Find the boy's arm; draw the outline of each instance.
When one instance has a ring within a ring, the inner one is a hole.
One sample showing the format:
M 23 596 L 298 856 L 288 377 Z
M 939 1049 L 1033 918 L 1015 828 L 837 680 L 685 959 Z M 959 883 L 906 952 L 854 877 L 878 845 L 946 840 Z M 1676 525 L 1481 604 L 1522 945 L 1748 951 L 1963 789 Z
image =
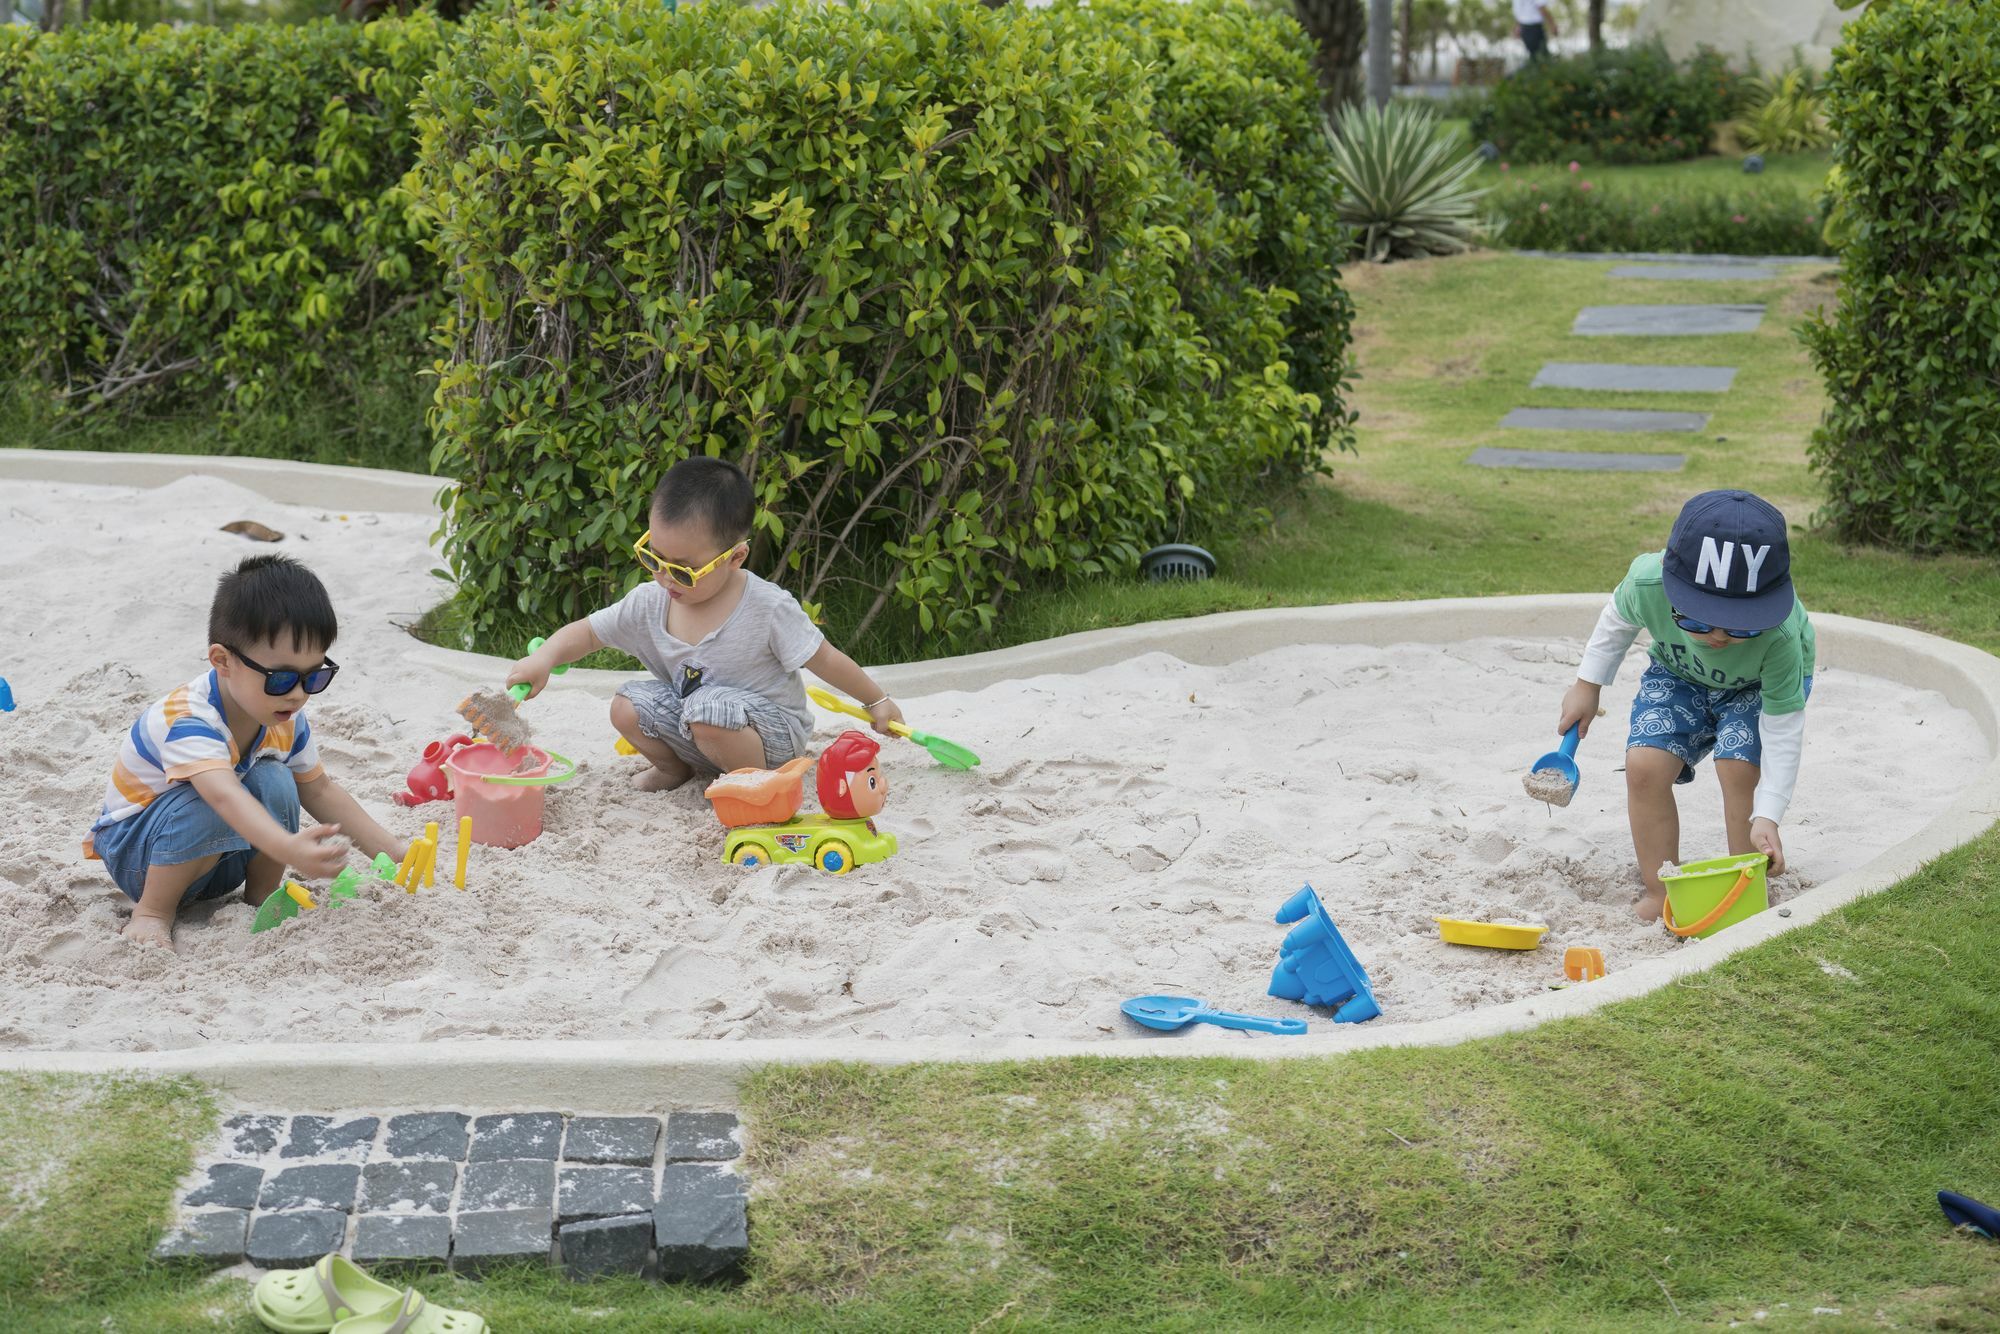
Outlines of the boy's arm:
M 330 777 L 323 776 L 298 785 L 301 806 L 322 824 L 336 826 L 347 832 L 352 841 L 366 861 L 385 853 L 400 863 L 407 850 L 407 844 L 397 840 L 366 812 L 354 796 Z
M 1559 713 L 1558 734 L 1567 732 L 1572 725 L 1579 729 L 1579 739 L 1586 736 L 1597 715 L 1602 686 L 1613 681 L 1625 655 L 1636 639 L 1641 627 L 1628 621 L 1618 610 L 1614 596 L 1600 615 L 1580 662 L 1577 681 L 1565 692 Z
M 527 698 L 533 699 L 546 685 L 549 676 L 556 667 L 575 661 L 603 647 L 589 620 L 586 616 L 570 623 L 545 640 L 541 648 L 517 661 L 506 679 L 506 686 L 528 683 L 530 688 Z
M 228 766 L 199 771 L 188 780 L 211 809 L 259 852 L 310 877 L 327 878 L 336 874 L 345 862 L 345 848 L 336 840 L 340 832 L 338 825 L 325 825 L 293 834 L 286 830 L 247 789 Z
M 904 722 L 901 710 L 863 669 L 829 641 L 824 641 L 803 666 L 817 677 L 853 699 L 868 711 L 875 731 L 889 734 L 890 724 Z

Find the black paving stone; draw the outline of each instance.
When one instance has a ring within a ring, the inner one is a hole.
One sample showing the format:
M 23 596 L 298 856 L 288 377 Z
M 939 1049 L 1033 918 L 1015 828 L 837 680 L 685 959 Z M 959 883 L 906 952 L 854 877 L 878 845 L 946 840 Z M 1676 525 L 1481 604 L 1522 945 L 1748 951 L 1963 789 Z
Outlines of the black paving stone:
M 153 1252 L 154 1259 L 163 1262 L 223 1268 L 245 1259 L 249 1212 L 242 1209 L 218 1209 L 192 1214 L 166 1235 Z
M 358 1162 L 366 1158 L 380 1125 L 379 1117 L 368 1117 L 339 1121 L 328 1116 L 302 1116 L 293 1118 L 290 1137 L 281 1153 L 283 1158 L 316 1158 L 339 1157 Z
M 563 1267 L 571 1279 L 585 1279 L 614 1274 L 638 1275 L 645 1271 L 655 1223 L 649 1214 L 639 1216 L 603 1218 L 566 1224 L 560 1228 L 559 1236 Z
M 747 1195 L 744 1181 L 726 1167 L 696 1163 L 670 1163 L 665 1166 L 660 1199 L 655 1211 L 655 1236 L 661 1279 L 698 1281 L 725 1275 L 738 1268 L 747 1254 Z
M 184 1203 L 190 1207 L 218 1207 L 247 1210 L 256 1206 L 264 1171 L 261 1167 L 239 1163 L 223 1162 L 209 1165 L 203 1183 L 188 1192 Z
M 652 1167 L 608 1166 L 565 1166 L 561 1169 L 557 1197 L 557 1219 L 560 1224 L 588 1219 L 651 1213 L 656 1202 Z
M 739 1122 L 734 1112 L 672 1112 L 668 1118 L 666 1158 L 670 1161 L 727 1161 L 737 1158 L 742 1150 L 735 1137 Z
M 559 1113 L 514 1113 L 479 1116 L 473 1123 L 469 1160 L 474 1162 L 514 1159 L 542 1159 L 552 1161 L 557 1158 L 562 1137 L 563 1119 Z
M 321 1257 L 343 1247 L 349 1216 L 334 1210 L 292 1210 L 258 1214 L 250 1228 L 246 1254 L 251 1263 L 264 1268 L 295 1268 L 308 1266 Z
M 661 1134 L 661 1123 L 659 1117 L 575 1117 L 569 1121 L 563 1152 L 564 1162 L 650 1166 Z
M 380 1268 L 444 1268 L 448 1261 L 451 1247 L 451 1220 L 443 1215 L 404 1215 L 364 1214 L 357 1219 L 352 1258 L 359 1266 Z
M 360 1207 L 365 1212 L 425 1212 L 444 1213 L 450 1209 L 459 1169 L 455 1162 L 412 1160 L 369 1163 L 363 1168 Z
M 464 1275 L 479 1276 L 504 1265 L 549 1264 L 553 1249 L 553 1219 L 551 1211 L 544 1208 L 464 1213 L 458 1214 L 453 1231 L 451 1269 Z
M 497 1162 L 474 1162 L 466 1165 L 458 1206 L 460 1212 L 506 1211 L 528 1209 L 552 1210 L 554 1203 L 555 1163 L 544 1160 L 509 1160 Z
M 384 1147 L 387 1157 L 463 1161 L 468 1151 L 470 1118 L 463 1113 L 441 1112 L 408 1114 L 390 1118 Z
M 296 1209 L 350 1211 L 354 1208 L 362 1168 L 357 1164 L 311 1164 L 288 1168 L 276 1173 L 264 1182 L 258 1202 L 263 1210 L 292 1210 Z

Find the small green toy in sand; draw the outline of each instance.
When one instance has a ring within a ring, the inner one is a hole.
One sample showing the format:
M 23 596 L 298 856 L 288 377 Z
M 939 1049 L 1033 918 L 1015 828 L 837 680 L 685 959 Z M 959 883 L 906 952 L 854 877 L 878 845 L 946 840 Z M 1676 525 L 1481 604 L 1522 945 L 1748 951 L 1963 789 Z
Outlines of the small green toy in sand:
M 304 886 L 294 881 L 286 881 L 260 905 L 253 920 L 251 933 L 256 934 L 274 928 L 306 911 L 314 910 L 317 906 Z M 356 899 L 357 874 L 349 867 L 343 870 L 329 886 L 323 900 L 329 906 L 342 906 Z

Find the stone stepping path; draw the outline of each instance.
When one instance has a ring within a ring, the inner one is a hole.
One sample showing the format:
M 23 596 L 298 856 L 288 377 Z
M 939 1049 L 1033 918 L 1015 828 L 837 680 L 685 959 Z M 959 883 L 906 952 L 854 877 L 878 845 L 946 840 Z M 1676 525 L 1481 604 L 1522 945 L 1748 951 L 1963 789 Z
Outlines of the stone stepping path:
M 1571 331 L 1575 336 L 1693 336 L 1755 332 L 1759 326 L 1765 307 L 1761 304 L 1670 304 L 1666 305 L 1622 305 L 1585 307 L 1577 316 Z
M 1500 423 L 1502 428 L 1618 432 L 1693 432 L 1703 429 L 1709 414 L 1695 412 L 1573 408 L 1515 408 Z
M 1617 265 L 1608 272 L 1612 278 L 1690 281 L 1740 282 L 1776 279 L 1781 276 L 1780 269 L 1767 264 L 1657 263 Z
M 1630 472 L 1657 472 L 1680 471 L 1686 459 L 1681 454 L 1653 454 L 1617 452 L 1543 451 L 1494 447 L 1480 447 L 1467 460 L 1472 466 L 1513 469 Z
M 378 1269 L 444 1269 L 476 1277 L 504 1265 L 561 1265 L 573 1279 L 613 1273 L 656 1276 L 663 1280 L 705 1280 L 733 1272 L 747 1255 L 747 1182 L 731 1165 L 741 1152 L 738 1120 L 731 1112 L 673 1112 L 666 1116 L 568 1116 L 553 1112 L 474 1113 L 443 1111 L 376 1117 L 246 1114 L 227 1119 L 216 1150 L 201 1163 L 181 1199 L 178 1222 L 154 1251 L 155 1259 L 221 1267 L 246 1261 L 263 1268 L 304 1267 L 329 1252 L 344 1251 L 359 1264 Z
M 1543 366 L 1529 387 L 1628 392 L 1724 393 L 1732 387 L 1737 368 L 1701 366 L 1549 362 Z

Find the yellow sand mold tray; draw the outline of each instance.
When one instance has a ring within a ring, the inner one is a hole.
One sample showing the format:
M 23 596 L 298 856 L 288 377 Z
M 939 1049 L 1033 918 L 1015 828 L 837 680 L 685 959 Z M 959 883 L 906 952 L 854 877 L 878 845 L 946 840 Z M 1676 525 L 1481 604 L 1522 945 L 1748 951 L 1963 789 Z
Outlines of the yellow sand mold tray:
M 1437 917 L 1441 939 L 1446 943 L 1500 949 L 1528 950 L 1537 948 L 1548 927 L 1489 923 Z

